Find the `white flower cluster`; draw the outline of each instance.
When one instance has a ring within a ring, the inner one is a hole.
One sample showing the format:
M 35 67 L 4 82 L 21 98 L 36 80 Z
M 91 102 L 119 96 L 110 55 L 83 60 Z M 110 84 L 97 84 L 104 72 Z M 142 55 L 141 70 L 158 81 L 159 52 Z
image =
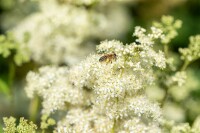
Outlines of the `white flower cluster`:
M 69 3 L 79 5 L 85 5 L 89 6 L 93 4 L 100 3 L 116 2 L 129 2 L 129 3 L 138 1 L 140 0 L 58 0 L 59 2 L 64 3 Z
M 188 48 L 180 48 L 179 50 L 182 55 L 181 57 L 182 59 L 190 62 L 200 58 L 200 35 L 195 35 L 197 36 L 191 36 L 190 39 L 190 43 Z
M 65 98 L 68 92 L 68 87 L 66 75 L 68 74 L 67 68 L 66 68 L 46 67 L 41 67 L 43 68 L 40 68 L 38 73 L 30 72 L 29 72 L 27 76 L 27 80 L 28 84 L 25 89 L 29 98 L 33 98 L 34 96 L 34 94 L 36 94 L 43 97 L 43 112 L 47 114 L 48 114 L 53 111 L 64 107 L 64 101 L 66 101 L 66 99 Z M 74 98 L 76 97 L 71 97 Z
M 198 78 L 197 78 L 194 76 L 199 74 L 196 74 L 196 71 L 191 71 L 191 69 L 188 69 L 187 73 L 185 72 L 177 72 L 180 73 L 176 76 L 175 81 L 176 79 L 175 84 L 176 82 L 175 86 L 172 86 L 169 91 L 170 95 L 177 101 L 183 101 L 185 99 L 190 99 L 190 96 L 192 92 L 196 91 L 199 87 L 198 87 L 200 83 L 199 82 Z M 187 100 L 188 103 L 186 104 L 189 106 L 197 106 L 194 104 L 188 104 L 190 101 L 191 100 Z M 177 86 L 177 83 L 182 84 L 181 89 L 181 94 L 180 91 L 180 86 Z M 192 107 L 188 107 L 188 108 L 193 109 Z M 176 75 L 175 73 L 174 77 Z M 171 82 L 174 83 L 174 81 Z
M 18 39 L 22 41 L 22 36 L 25 32 L 29 33 L 31 37 L 28 43 L 28 45 L 32 54 L 32 58 L 37 62 L 43 64 L 60 64 L 64 63 L 69 65 L 74 64 L 78 62 L 85 56 L 89 54 L 90 52 L 95 50 L 95 46 L 93 40 L 103 38 L 115 37 L 122 34 L 127 30 L 127 26 L 129 22 L 129 16 L 126 11 L 126 10 L 122 5 L 118 4 L 98 5 L 93 8 L 88 9 L 83 6 L 77 6 L 70 4 L 60 4 L 55 0 L 43 0 L 39 1 L 40 11 L 34 13 L 28 17 L 17 26 L 13 30 Z
M 165 35 L 165 38 L 162 38 L 161 42 L 164 44 L 169 44 L 173 38 L 177 36 L 178 34 L 177 30 L 182 26 L 182 21 L 180 20 L 175 20 L 174 17 L 170 16 L 162 16 L 161 21 L 162 22 L 154 22 L 153 25 L 157 28 L 161 29 Z
M 186 83 L 187 76 L 185 71 L 179 71 L 181 72 L 177 72 L 172 78 L 172 81 L 175 83 L 177 83 L 179 87 L 184 85 L 185 81 Z
M 194 121 L 192 125 L 191 125 L 188 123 L 176 123 L 173 121 L 163 120 L 162 122 L 162 126 L 163 124 L 164 128 L 163 132 L 166 133 L 164 132 L 177 133 L 199 133 L 200 131 L 200 116 L 197 116 L 197 117 Z
M 148 123 L 148 125 L 146 125 L 142 122 L 141 121 L 140 119 L 136 118 L 134 118 L 134 119 L 126 121 L 124 121 L 123 126 L 124 124 L 124 129 L 126 129 L 118 132 L 120 133 L 161 133 L 161 130 L 158 128 L 157 127 L 159 126 L 154 123 Z
M 146 88 L 153 83 L 154 79 L 153 72 L 153 68 L 157 67 L 161 69 L 165 68 L 166 61 L 162 52 L 156 52 L 153 48 L 154 40 L 163 36 L 157 28 L 152 28 L 152 32 L 146 35 L 143 28 L 137 27 L 134 35 L 137 37 L 140 44 L 133 43 L 124 45 L 118 41 L 103 41 L 97 48 L 98 54 L 91 54 L 86 60 L 82 61 L 79 65 L 75 66 L 68 70 L 67 68 L 45 67 L 41 68 L 38 73 L 30 72 L 27 77 L 28 84 L 26 88 L 27 94 L 32 97 L 34 91 L 43 98 L 43 113 L 51 113 L 56 110 L 65 109 L 69 111 L 64 119 L 60 121 L 55 131 L 60 132 L 102 133 L 115 132 L 149 132 L 147 131 L 156 132 L 160 132 L 159 121 L 162 116 L 160 108 L 157 103 L 155 103 L 149 100 L 145 93 Z
M 69 3 L 79 5 L 84 5 L 82 4 L 87 5 L 91 5 L 99 2 L 102 0 L 57 0 L 60 2 L 65 3 Z
M 91 111 L 80 109 L 73 109 L 69 111 L 67 116 L 66 117 L 66 118 L 59 122 L 57 128 L 55 132 L 58 133 L 95 133 L 107 133 L 111 131 L 114 124 L 114 122 L 108 118 L 107 117 L 98 115 Z

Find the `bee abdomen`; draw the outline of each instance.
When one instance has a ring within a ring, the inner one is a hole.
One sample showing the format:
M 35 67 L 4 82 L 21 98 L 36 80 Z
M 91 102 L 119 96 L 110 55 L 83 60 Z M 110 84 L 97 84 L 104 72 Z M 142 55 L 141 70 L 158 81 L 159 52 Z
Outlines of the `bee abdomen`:
M 106 56 L 102 56 L 99 60 L 99 62 L 102 62 L 106 60 L 108 58 Z

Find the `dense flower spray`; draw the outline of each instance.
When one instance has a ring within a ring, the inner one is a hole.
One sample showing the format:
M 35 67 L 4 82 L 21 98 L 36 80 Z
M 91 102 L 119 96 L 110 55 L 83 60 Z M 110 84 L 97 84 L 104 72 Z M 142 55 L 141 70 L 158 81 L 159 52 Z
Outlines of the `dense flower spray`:
M 55 132 L 79 132 L 83 133 L 94 132 L 104 133 L 113 132 L 118 132 L 122 133 L 135 131 L 140 132 L 161 132 L 159 125 L 159 122 L 162 117 L 162 113 L 158 104 L 149 100 L 145 93 L 145 89 L 154 82 L 153 67 L 164 69 L 166 66 L 166 61 L 163 51 L 154 51 L 155 40 L 164 38 L 162 31 L 152 26 L 150 33 L 146 33 L 146 30 L 140 27 L 136 27 L 133 35 L 138 39 L 133 43 L 124 45 L 120 42 L 115 40 L 102 42 L 97 47 L 97 54 L 92 54 L 83 61 L 80 64 L 69 69 L 65 67 L 58 68 L 56 67 L 44 67 L 40 68 L 38 73 L 30 72 L 27 77 L 28 85 L 27 83 L 26 91 L 29 97 L 33 97 L 35 93 L 43 98 L 43 114 L 47 114 L 49 115 L 59 110 L 67 110 L 66 117 L 59 121 L 55 130 Z
M 29 72 L 27 76 L 27 84 L 25 89 L 29 98 L 37 99 L 36 95 L 42 98 L 42 112 L 40 129 L 44 132 L 51 126 L 56 124 L 53 133 L 128 133 L 132 132 L 137 133 L 200 133 L 200 122 L 198 110 L 198 100 L 190 99 L 191 92 L 199 90 L 195 87 L 200 83 L 194 78 L 188 78 L 195 72 L 185 71 L 192 61 L 199 60 L 199 35 L 190 37 L 189 48 L 180 48 L 181 59 L 183 60 L 182 66 L 175 63 L 175 59 L 173 55 L 169 53 L 169 45 L 172 39 L 178 34 L 177 31 L 181 26 L 181 21 L 169 16 L 163 16 L 160 22 L 154 22 L 153 26 L 148 30 L 141 27 L 137 26 L 133 34 L 135 41 L 129 44 L 125 44 L 116 40 L 107 41 L 109 40 L 102 41 L 96 48 L 96 53 L 91 54 L 84 60 L 78 64 L 70 67 L 48 66 L 43 66 L 36 72 Z M 11 117 L 9 118 L 4 118 L 5 127 L 2 129 L 7 133 L 24 130 L 22 131 L 36 132 L 37 126 L 21 117 L 19 125 L 15 123 L 15 118 Z M 185 113 L 183 109 L 185 107 L 189 110 L 196 119 L 191 127 L 188 123 L 177 123 L 184 121 Z M 153 92 L 156 99 L 152 98 L 149 93 L 156 90 L 159 92 Z M 77 6 L 73 1 L 59 1 L 73 4 Z M 8 49 L 5 48 L 2 53 L 6 56 Z M 3 42 L 9 42 L 9 39 L 3 39 Z M 185 103 L 179 106 L 177 102 Z
M 31 56 L 34 61 L 40 64 L 65 64 L 70 65 L 74 64 L 78 62 L 91 52 L 95 50 L 94 40 L 103 39 L 112 37 L 116 37 L 124 33 L 130 27 L 127 27 L 130 19 L 129 15 L 123 5 L 115 3 L 109 4 L 97 3 L 95 6 L 90 4 L 90 8 L 82 4 L 78 5 L 75 5 L 69 2 L 65 3 L 54 0 L 37 0 L 39 11 L 33 13 L 26 18 L 13 29 L 15 35 L 19 41 L 23 39 L 22 36 L 25 33 L 29 33 L 30 37 L 28 44 L 28 46 L 31 52 Z

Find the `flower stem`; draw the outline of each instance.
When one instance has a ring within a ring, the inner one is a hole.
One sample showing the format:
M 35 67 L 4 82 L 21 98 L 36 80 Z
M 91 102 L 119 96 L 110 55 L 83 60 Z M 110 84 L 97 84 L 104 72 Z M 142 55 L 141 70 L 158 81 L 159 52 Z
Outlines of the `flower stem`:
M 168 53 L 169 47 L 168 49 L 168 44 L 164 44 L 164 53 L 166 58 L 168 57 Z
M 163 99 L 161 103 L 161 107 L 163 107 L 166 100 L 169 94 L 169 88 L 173 87 L 172 86 L 172 84 L 170 87 L 164 84 L 161 84 L 161 85 L 164 89 L 165 90 L 165 94 Z M 189 61 L 185 61 L 183 65 L 180 70 L 181 71 L 182 71 L 186 70 L 187 66 L 191 63 Z
M 111 133 L 115 133 L 116 120 L 115 118 L 114 121 L 113 127 L 111 131 Z
M 163 107 L 165 102 L 166 101 L 169 94 L 169 89 L 166 85 L 162 84 L 163 89 L 164 87 L 165 93 L 164 97 L 161 102 L 161 107 Z
M 13 85 L 13 81 L 15 76 L 15 65 L 13 61 L 10 61 L 9 65 L 9 69 L 8 80 L 8 85 L 11 87 Z
M 30 120 L 34 122 L 36 122 L 38 112 L 39 104 L 39 98 L 38 97 L 34 97 L 34 99 L 32 99 L 29 107 L 29 112 Z
M 181 71 L 182 71 L 186 70 L 187 66 L 191 63 L 190 62 L 186 60 L 180 70 Z
M 10 61 L 9 64 L 8 68 L 9 66 L 8 79 L 9 94 L 9 99 L 12 107 L 13 106 L 14 108 L 14 101 L 15 103 L 14 98 L 14 91 L 15 87 L 14 89 L 13 85 L 15 74 L 15 65 L 13 61 Z

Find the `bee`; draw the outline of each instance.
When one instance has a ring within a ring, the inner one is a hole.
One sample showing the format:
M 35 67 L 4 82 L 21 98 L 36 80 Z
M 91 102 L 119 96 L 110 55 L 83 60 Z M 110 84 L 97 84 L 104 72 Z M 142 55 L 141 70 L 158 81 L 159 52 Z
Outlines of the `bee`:
M 112 54 L 106 54 L 101 57 L 100 56 L 99 62 L 101 62 L 112 63 L 112 61 L 117 59 L 117 55 L 114 53 L 110 53 Z

